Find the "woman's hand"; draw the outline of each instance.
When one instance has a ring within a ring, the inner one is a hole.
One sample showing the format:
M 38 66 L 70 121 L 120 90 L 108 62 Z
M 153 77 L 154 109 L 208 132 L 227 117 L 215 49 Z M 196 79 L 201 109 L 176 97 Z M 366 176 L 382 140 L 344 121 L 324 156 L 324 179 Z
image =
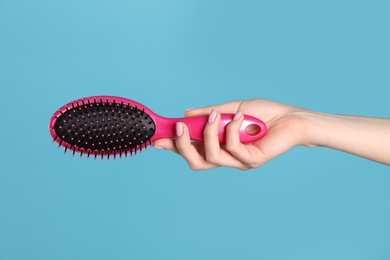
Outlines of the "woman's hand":
M 191 142 L 187 126 L 181 122 L 176 124 L 176 133 L 177 137 L 173 139 L 166 138 L 157 140 L 153 143 L 154 147 L 173 151 L 181 155 L 187 162 L 191 169 L 196 170 L 208 169 L 220 166 L 232 167 L 244 170 L 258 167 L 273 158 L 285 152 L 296 145 L 304 144 L 305 140 L 305 124 L 303 118 L 304 109 L 281 104 L 269 100 L 261 99 L 252 99 L 254 100 L 236 101 L 223 104 L 196 109 L 187 110 L 184 115 L 187 117 L 209 114 L 209 120 L 204 129 L 204 142 Z M 243 120 L 243 114 L 253 116 L 258 118 L 265 122 L 268 128 L 268 132 L 263 138 L 252 143 L 248 143 L 244 144 L 240 142 L 238 132 Z M 220 113 L 231 113 L 235 114 L 234 120 L 227 125 L 226 130 L 226 144 L 220 145 L 217 137 L 220 118 Z
M 209 120 L 204 129 L 204 142 L 191 142 L 187 126 L 183 123 L 176 123 L 176 139 L 161 139 L 154 142 L 153 146 L 173 151 L 181 155 L 187 162 L 190 167 L 195 170 L 208 169 L 220 166 L 232 167 L 246 170 L 257 167 L 298 145 L 303 145 L 311 147 L 321 146 L 342 151 L 385 164 L 390 166 L 390 119 L 369 117 L 326 114 L 308 110 L 263 99 L 254 99 L 252 100 L 238 101 L 186 111 L 185 116 L 193 116 L 209 114 Z M 252 143 L 240 143 L 238 132 L 243 120 L 243 114 L 254 116 L 265 122 L 268 128 L 267 134 L 262 138 Z M 220 113 L 235 113 L 235 118 L 226 126 L 226 145 L 220 145 L 217 138 Z

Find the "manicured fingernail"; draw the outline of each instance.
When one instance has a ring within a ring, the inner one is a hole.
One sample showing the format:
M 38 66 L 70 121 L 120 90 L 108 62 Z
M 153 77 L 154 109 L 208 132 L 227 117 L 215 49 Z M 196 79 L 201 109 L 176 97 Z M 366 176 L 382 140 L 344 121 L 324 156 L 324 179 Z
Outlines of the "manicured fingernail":
M 213 123 L 216 117 L 217 113 L 218 112 L 214 109 L 213 109 L 210 114 L 209 117 L 208 121 L 209 123 Z
M 194 109 L 195 108 L 189 108 L 184 111 L 187 112 Z
M 238 112 L 234 115 L 233 120 L 236 120 L 240 118 L 242 114 L 242 112 Z
M 165 150 L 165 148 L 158 146 L 152 145 L 153 148 L 161 150 Z
M 176 135 L 179 137 L 183 135 L 183 126 L 181 122 L 177 122 L 176 125 Z

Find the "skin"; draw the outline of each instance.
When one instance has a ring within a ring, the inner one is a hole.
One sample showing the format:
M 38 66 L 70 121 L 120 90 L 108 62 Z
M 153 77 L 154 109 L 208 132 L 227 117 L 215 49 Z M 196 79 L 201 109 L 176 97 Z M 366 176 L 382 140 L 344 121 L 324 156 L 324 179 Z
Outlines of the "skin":
M 204 129 L 204 142 L 194 142 L 190 140 L 187 126 L 183 122 L 176 123 L 176 139 L 167 138 L 156 140 L 151 146 L 161 149 L 170 150 L 179 154 L 185 159 L 191 169 L 196 170 L 204 170 L 219 167 L 231 167 L 246 170 L 256 168 L 296 146 L 316 147 L 321 146 L 342 151 L 384 164 L 390 165 L 390 118 L 378 118 L 327 114 L 287 105 L 264 99 L 253 99 L 251 100 L 238 100 L 223 104 L 188 110 L 184 113 L 186 117 L 209 114 L 209 120 Z M 250 115 L 261 119 L 267 124 L 268 132 L 263 138 L 252 143 L 243 144 L 239 140 L 238 132 L 243 120 L 243 114 Z M 220 145 L 217 138 L 218 128 L 221 113 L 233 113 L 236 117 L 226 126 L 226 145 Z

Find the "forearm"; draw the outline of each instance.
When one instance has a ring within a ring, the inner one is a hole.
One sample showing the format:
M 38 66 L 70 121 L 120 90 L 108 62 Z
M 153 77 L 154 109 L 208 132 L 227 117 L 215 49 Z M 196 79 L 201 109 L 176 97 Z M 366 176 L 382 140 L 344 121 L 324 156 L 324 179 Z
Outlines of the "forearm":
M 385 164 L 390 165 L 390 119 L 384 118 L 374 118 L 354 116 L 334 115 L 312 112 L 304 112 L 304 116 L 307 123 L 304 144 L 308 146 L 321 146 L 339 150 L 359 156 Z

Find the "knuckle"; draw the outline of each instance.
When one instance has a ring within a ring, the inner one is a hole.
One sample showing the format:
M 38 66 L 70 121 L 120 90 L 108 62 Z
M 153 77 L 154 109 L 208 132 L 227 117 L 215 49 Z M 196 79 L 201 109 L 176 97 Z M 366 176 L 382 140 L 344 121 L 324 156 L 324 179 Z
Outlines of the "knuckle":
M 233 153 L 237 152 L 239 147 L 238 148 L 238 143 L 230 141 L 228 141 L 225 146 L 226 150 L 232 153 Z
M 235 120 L 233 121 L 232 121 L 226 125 L 226 129 L 230 131 L 234 131 L 238 132 L 239 128 L 240 128 L 240 124 L 237 123 L 239 122 Z
M 244 166 L 240 168 L 242 171 L 247 171 L 253 168 L 246 166 Z
M 196 171 L 200 171 L 205 170 L 211 168 L 206 166 L 206 165 L 198 163 L 194 163 L 188 162 L 188 165 L 191 170 Z
M 218 134 L 211 131 L 207 129 L 206 128 L 203 134 L 205 139 L 206 138 L 210 138 L 217 137 L 218 135 Z
M 248 165 L 249 167 L 253 169 L 256 168 L 257 168 L 261 166 L 261 163 L 260 162 L 252 161 L 253 162 L 249 162 Z
M 202 169 L 201 165 L 203 165 L 198 161 L 196 161 L 189 158 L 183 158 L 187 161 L 186 162 L 190 169 L 195 171 L 200 170 Z
M 219 160 L 218 156 L 217 156 L 214 154 L 206 154 L 205 157 L 206 161 L 212 164 L 220 165 L 218 164 Z
M 199 171 L 204 169 L 198 165 L 190 164 L 189 165 L 190 169 L 194 171 Z

